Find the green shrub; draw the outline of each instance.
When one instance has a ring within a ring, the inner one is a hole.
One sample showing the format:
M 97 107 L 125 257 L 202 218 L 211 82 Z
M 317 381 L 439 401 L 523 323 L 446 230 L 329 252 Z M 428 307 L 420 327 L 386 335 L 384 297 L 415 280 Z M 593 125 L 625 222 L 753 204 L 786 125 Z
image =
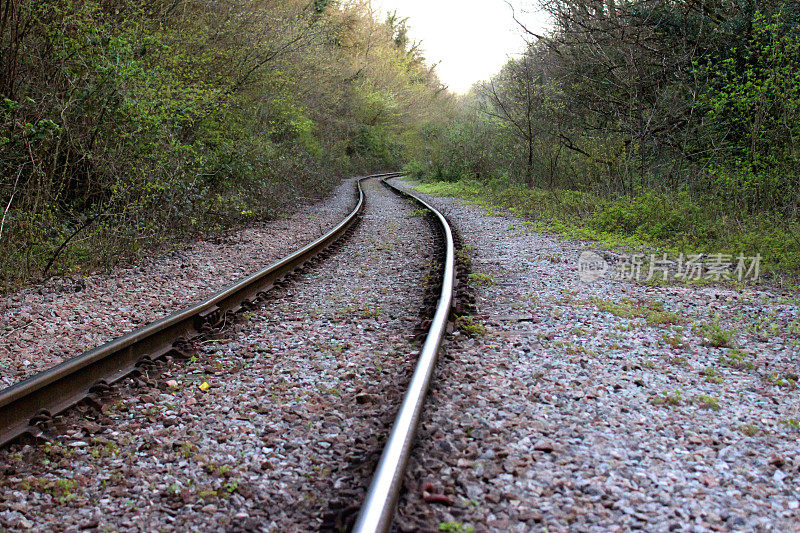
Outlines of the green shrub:
M 733 212 L 723 204 L 691 199 L 687 193 L 672 194 L 647 191 L 640 195 L 609 200 L 591 193 L 558 189 L 548 190 L 533 188 L 500 180 L 481 181 L 470 179 L 457 181 L 426 181 L 420 187 L 421 191 L 432 195 L 460 197 L 479 205 L 506 209 L 516 215 L 531 220 L 536 228 L 554 232 L 566 238 L 597 240 L 606 244 L 656 247 L 671 254 L 728 254 L 734 258 L 742 254 L 749 257 L 761 254 L 761 273 L 800 275 L 800 224 L 783 220 L 767 214 L 750 215 Z
M 649 190 L 638 196 L 621 198 L 607 204 L 592 216 L 589 225 L 598 231 L 628 235 L 633 235 L 649 242 L 656 241 L 674 242 L 681 241 L 690 236 L 704 238 L 711 229 L 709 221 L 704 218 L 704 210 L 685 193 L 667 196 Z

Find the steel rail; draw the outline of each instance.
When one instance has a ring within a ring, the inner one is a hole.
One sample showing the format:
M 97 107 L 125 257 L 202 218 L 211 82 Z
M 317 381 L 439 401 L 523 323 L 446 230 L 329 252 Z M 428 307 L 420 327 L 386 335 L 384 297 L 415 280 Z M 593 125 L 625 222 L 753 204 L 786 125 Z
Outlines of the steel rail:
M 445 333 L 453 298 L 455 274 L 455 249 L 452 231 L 444 216 L 423 200 L 386 182 L 382 181 L 396 191 L 415 200 L 435 215 L 442 227 L 446 243 L 446 253 L 441 293 L 433 319 L 408 389 L 384 449 L 353 530 L 354 533 L 386 532 L 390 529 L 409 457 L 413 446 L 415 434 L 435 365 L 439 348 Z
M 363 212 L 365 198 L 361 185 L 362 179 L 393 177 L 399 173 L 383 173 L 359 179 L 356 184 L 358 199 L 356 206 L 341 222 L 324 235 L 297 251 L 200 302 L 66 361 L 0 391 L 0 447 L 25 434 L 41 434 L 40 426 L 54 416 L 83 401 L 96 398 L 96 394 L 159 358 L 181 350 L 176 341 L 194 338 L 204 330 L 220 324 L 228 313 L 237 311 L 250 304 L 281 278 L 322 252 L 339 239 Z

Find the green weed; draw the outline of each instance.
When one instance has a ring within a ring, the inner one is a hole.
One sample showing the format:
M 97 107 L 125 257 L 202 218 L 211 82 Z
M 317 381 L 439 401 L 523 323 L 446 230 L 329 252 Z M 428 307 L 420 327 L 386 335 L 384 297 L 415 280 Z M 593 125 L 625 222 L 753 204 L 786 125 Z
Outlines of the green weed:
M 652 311 L 647 315 L 646 320 L 647 324 L 651 326 L 662 325 L 675 325 L 683 323 L 684 319 L 680 317 L 677 313 L 670 311 Z
M 487 330 L 485 326 L 476 321 L 470 316 L 460 316 L 456 318 L 455 324 L 457 329 L 458 329 L 467 335 L 472 337 L 476 337 L 485 334 Z
M 438 527 L 439 531 L 449 533 L 474 533 L 474 527 L 470 525 L 466 525 L 459 522 L 451 521 L 449 522 L 443 522 L 439 523 Z
M 719 399 L 705 394 L 701 394 L 695 397 L 695 401 L 701 405 L 702 407 L 714 410 L 719 410 L 720 406 Z
M 495 281 L 492 275 L 484 273 L 477 272 L 473 272 L 468 275 L 468 281 L 471 286 L 475 287 L 482 286 L 486 287 L 494 285 Z
M 662 342 L 668 345 L 672 348 L 677 349 L 685 348 L 686 344 L 682 336 L 678 334 L 672 334 L 668 332 L 664 332 L 661 337 Z
M 754 424 L 750 423 L 748 424 L 743 424 L 738 427 L 739 430 L 746 435 L 752 437 L 756 436 L 762 433 L 762 430 Z
M 762 377 L 766 383 L 783 388 L 793 389 L 797 388 L 798 376 L 794 374 L 788 375 L 780 375 L 776 372 L 772 372 Z
M 703 374 L 706 382 L 720 384 L 724 381 L 720 374 L 716 369 L 710 367 L 704 368 Z
M 683 401 L 682 393 L 678 390 L 676 390 L 672 393 L 664 391 L 661 396 L 656 396 L 651 400 L 654 405 L 662 405 L 676 407 L 681 405 Z
M 713 322 L 700 325 L 695 328 L 696 332 L 704 337 L 706 344 L 715 347 L 734 347 L 734 339 L 737 331 L 723 328 L 720 323 L 718 316 Z
M 739 369 L 744 369 L 751 370 L 755 368 L 755 364 L 751 361 L 747 359 L 747 353 L 737 348 L 731 348 L 728 352 L 728 354 L 720 357 L 719 362 L 723 365 Z

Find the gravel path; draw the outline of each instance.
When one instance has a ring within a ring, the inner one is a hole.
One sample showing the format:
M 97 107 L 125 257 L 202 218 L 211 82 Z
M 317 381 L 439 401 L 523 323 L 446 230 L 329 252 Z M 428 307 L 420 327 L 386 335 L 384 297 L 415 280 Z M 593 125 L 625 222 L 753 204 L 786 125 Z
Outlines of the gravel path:
M 517 218 L 486 214 L 482 209 L 449 199 L 430 198 L 431 202 L 449 216 L 473 250 L 473 279 L 477 295 L 476 323 L 487 328 L 484 334 L 451 336 L 439 365 L 406 481 L 407 493 L 399 505 L 399 522 L 404 530 L 481 531 L 628 531 L 800 531 L 800 397 L 797 390 L 800 325 L 797 296 L 715 287 L 656 286 L 619 281 L 581 282 L 577 270 L 577 257 L 592 244 L 568 242 L 525 231 Z
M 151 378 L 158 386 L 123 389 L 105 405 L 102 415 L 69 421 L 57 444 L 36 446 L 18 444 L 0 452 L 0 529 L 186 531 L 306 531 L 320 528 L 327 514 L 329 526 L 345 519 L 359 506 L 413 367 L 417 348 L 411 339 L 420 318 L 433 239 L 426 220 L 414 215 L 413 207 L 370 180 L 364 220 L 340 250 L 304 274 L 260 308 L 246 314 L 224 334 L 203 343 L 193 361 L 169 366 Z
M 106 273 L 77 278 L 59 278 L 0 297 L 0 388 L 8 386 L 29 376 L 181 309 L 254 272 L 316 238 L 342 219 L 352 208 L 355 202 L 353 180 L 345 180 L 329 199 L 313 205 L 301 207 L 293 216 L 232 233 L 212 241 L 199 241 L 162 255 L 144 260 L 136 265 Z

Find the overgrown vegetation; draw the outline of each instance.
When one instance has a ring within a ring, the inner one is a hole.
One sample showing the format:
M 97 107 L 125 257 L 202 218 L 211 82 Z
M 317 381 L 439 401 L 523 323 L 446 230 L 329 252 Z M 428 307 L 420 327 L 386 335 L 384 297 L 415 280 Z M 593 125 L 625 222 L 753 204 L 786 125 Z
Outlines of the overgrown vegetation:
M 440 181 L 422 184 L 419 188 L 422 192 L 442 196 L 458 196 L 478 205 L 503 208 L 529 220 L 531 229 L 555 233 L 566 238 L 582 240 L 596 240 L 612 246 L 654 247 L 674 254 L 703 254 L 710 256 L 720 253 L 735 257 L 741 254 L 749 257 L 762 254 L 762 271 L 775 275 L 789 274 L 793 277 L 800 275 L 800 246 L 794 244 L 786 224 L 800 235 L 800 223 L 792 221 L 778 222 L 769 215 L 743 215 L 739 217 L 718 217 L 726 209 L 724 205 L 703 204 L 684 195 L 677 199 L 671 192 L 650 192 L 642 196 L 605 198 L 592 193 L 562 189 L 546 189 L 528 186 L 505 178 L 484 182 L 469 178 L 455 182 Z M 696 213 L 686 219 L 681 213 Z
M 511 60 L 493 79 L 478 85 L 459 102 L 457 115 L 448 126 L 431 132 L 426 154 L 406 167 L 419 179 L 447 182 L 435 189 L 514 210 L 534 220 L 536 225 L 574 237 L 598 239 L 614 243 L 643 244 L 685 253 L 762 254 L 767 270 L 800 274 L 800 80 L 800 3 L 776 0 L 753 0 L 743 3 L 658 0 L 609 1 L 555 0 L 541 3 L 556 24 L 545 36 L 527 32 L 531 40 L 521 57 Z
M 763 270 L 800 275 L 800 3 L 783 0 L 751 0 L 742 4 L 713 0 L 701 3 L 685 0 L 553 0 L 541 3 L 555 22 L 547 34 L 530 36 L 525 50 L 492 78 L 458 99 L 448 93 L 408 36 L 405 21 L 393 15 L 379 22 L 368 0 L 246 0 L 226 3 L 207 0 L 2 0 L 0 14 L 0 288 L 45 274 L 104 265 L 150 250 L 159 243 L 275 216 L 303 199 L 327 191 L 334 176 L 401 166 L 418 178 L 438 182 L 427 191 L 457 195 L 518 212 L 539 229 L 554 230 L 566 236 L 694 254 L 762 255 Z
M 407 35 L 405 22 L 393 15 L 378 22 L 367 0 L 247 0 L 236 2 L 201 0 L 2 0 L 0 7 L 0 288 L 44 274 L 106 264 L 142 252 L 166 240 L 211 232 L 236 224 L 275 216 L 303 199 L 326 191 L 337 175 L 397 167 L 421 141 L 418 133 L 450 98 Z

